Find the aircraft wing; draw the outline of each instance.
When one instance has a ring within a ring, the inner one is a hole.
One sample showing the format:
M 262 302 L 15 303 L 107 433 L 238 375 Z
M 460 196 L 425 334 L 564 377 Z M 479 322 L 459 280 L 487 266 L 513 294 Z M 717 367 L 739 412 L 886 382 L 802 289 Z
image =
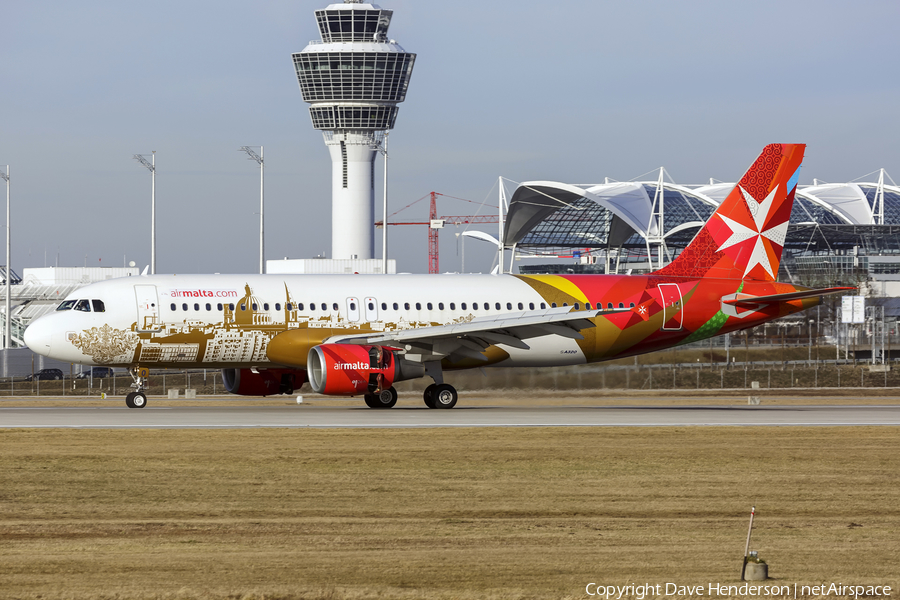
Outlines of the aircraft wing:
M 802 291 L 762 296 L 754 296 L 741 294 L 737 294 L 735 298 L 722 299 L 722 302 L 729 305 L 755 307 L 763 304 L 767 304 L 827 295 L 848 291 L 856 290 L 858 288 L 852 287 L 833 287 L 829 288 L 814 289 Z
M 549 335 L 558 335 L 574 339 L 584 339 L 579 330 L 595 327 L 590 318 L 607 313 L 627 311 L 632 309 L 593 310 L 573 311 L 572 307 L 565 306 L 536 311 L 525 311 L 485 317 L 477 317 L 467 321 L 435 326 L 335 338 L 330 339 L 329 343 L 338 343 L 395 346 L 403 349 L 410 353 L 423 355 L 423 360 L 438 360 L 445 357 L 455 360 L 466 358 L 488 361 L 482 352 L 492 345 L 501 344 L 525 350 L 531 349 L 524 340 Z

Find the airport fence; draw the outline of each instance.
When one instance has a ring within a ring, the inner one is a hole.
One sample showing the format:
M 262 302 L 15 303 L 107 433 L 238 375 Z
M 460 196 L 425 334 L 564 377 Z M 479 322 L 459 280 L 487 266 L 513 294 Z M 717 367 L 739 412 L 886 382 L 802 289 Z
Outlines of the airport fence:
M 125 396 L 131 389 L 132 377 L 123 372 L 110 377 L 96 378 L 82 378 L 66 376 L 60 380 L 37 379 L 33 380 L 23 377 L 14 377 L 0 378 L 0 398 L 14 396 L 48 396 L 57 397 L 76 396 L 80 397 Z M 169 371 L 151 372 L 146 391 L 152 396 L 167 396 L 170 390 L 179 390 L 179 397 L 183 397 L 185 389 L 193 389 L 197 395 L 216 395 L 227 394 L 224 388 L 220 371 L 207 370 L 205 371 Z
M 877 365 L 828 362 L 812 363 L 798 361 L 793 363 L 740 363 L 718 364 L 703 363 L 619 365 L 607 366 L 589 365 L 537 368 L 494 368 L 447 372 L 444 379 L 462 391 L 533 389 L 565 391 L 624 390 L 640 391 L 663 390 L 769 389 L 788 391 L 793 388 L 900 388 L 900 369 L 892 369 L 890 365 Z M 0 398 L 29 396 L 40 397 L 124 397 L 130 390 L 132 379 L 126 373 L 106 378 L 65 378 L 61 380 L 27 380 L 23 378 L 0 378 Z M 191 389 L 199 396 L 219 396 L 228 395 L 223 386 L 221 371 L 171 371 L 151 373 L 146 391 L 154 397 L 167 397 L 171 390 L 177 390 L 180 398 L 184 398 L 186 389 Z M 398 391 L 419 393 L 430 380 L 413 380 L 395 384 Z M 296 394 L 312 393 L 306 383 Z

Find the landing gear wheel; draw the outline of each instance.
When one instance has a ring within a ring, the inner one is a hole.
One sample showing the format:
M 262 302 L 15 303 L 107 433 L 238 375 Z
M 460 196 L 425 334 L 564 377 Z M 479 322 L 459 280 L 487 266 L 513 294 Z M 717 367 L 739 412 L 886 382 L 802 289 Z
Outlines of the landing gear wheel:
M 133 408 L 144 408 L 147 403 L 147 399 L 146 395 L 142 392 L 133 392 L 131 395 L 133 394 L 131 403 Z
M 130 392 L 126 397 L 125 402 L 127 407 L 130 408 L 135 408 L 133 401 L 134 395 L 135 397 L 135 392 Z
M 377 394 L 368 394 L 364 396 L 366 404 L 371 408 L 391 408 L 396 405 L 398 395 L 394 387 L 391 387 L 383 390 Z
M 380 408 L 391 408 L 397 404 L 398 394 L 393 386 L 384 390 L 375 396 L 377 403 Z
M 434 391 L 438 384 L 430 384 L 424 391 L 423 396 L 424 402 L 427 407 L 432 409 L 435 408 L 434 397 Z
M 432 396 L 435 408 L 449 409 L 454 407 L 456 405 L 458 398 L 458 394 L 454 387 L 448 384 L 440 384 L 435 387 Z

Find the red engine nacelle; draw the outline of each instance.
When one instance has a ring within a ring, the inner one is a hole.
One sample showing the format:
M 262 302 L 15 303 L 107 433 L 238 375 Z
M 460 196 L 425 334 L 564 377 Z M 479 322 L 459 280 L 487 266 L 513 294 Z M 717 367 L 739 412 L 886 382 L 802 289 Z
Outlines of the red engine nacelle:
M 264 396 L 280 394 L 290 394 L 301 387 L 306 380 L 306 375 L 304 371 L 291 369 L 262 369 L 256 372 L 250 369 L 223 369 L 222 374 L 224 386 L 229 393 L 250 396 Z
M 322 344 L 312 348 L 308 355 L 307 366 L 310 385 L 318 393 L 332 395 L 354 395 L 375 393 L 383 389 L 390 388 L 395 381 L 399 380 L 399 362 L 392 350 L 380 346 L 362 345 Z

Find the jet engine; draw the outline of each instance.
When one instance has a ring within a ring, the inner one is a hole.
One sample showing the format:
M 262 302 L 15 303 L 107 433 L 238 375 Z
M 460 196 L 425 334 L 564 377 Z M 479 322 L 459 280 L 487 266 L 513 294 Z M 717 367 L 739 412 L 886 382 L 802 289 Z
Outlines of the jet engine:
M 301 387 L 306 380 L 306 375 L 304 371 L 291 369 L 261 369 L 257 371 L 250 369 L 222 369 L 222 375 L 225 389 L 232 394 L 251 396 L 264 396 L 282 394 L 290 394 Z
M 425 373 L 421 366 L 414 366 L 399 358 L 391 348 L 369 345 L 321 344 L 310 349 L 307 362 L 310 385 L 318 393 L 332 395 L 361 395 L 377 393 L 392 386 L 394 382 L 421 376 Z

